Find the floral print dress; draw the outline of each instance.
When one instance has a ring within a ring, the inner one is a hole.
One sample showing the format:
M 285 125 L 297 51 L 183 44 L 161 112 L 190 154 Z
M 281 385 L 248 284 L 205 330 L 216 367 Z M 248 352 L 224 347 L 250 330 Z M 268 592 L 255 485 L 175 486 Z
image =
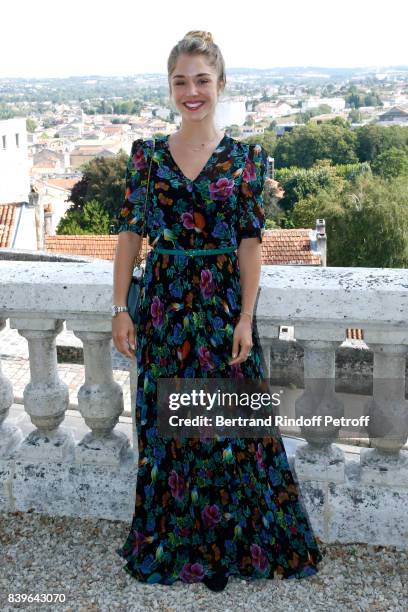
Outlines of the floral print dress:
M 159 436 L 157 424 L 157 380 L 161 377 L 209 378 L 245 377 L 258 380 L 266 375 L 262 352 L 254 325 L 252 351 L 245 362 L 230 367 L 234 327 L 238 322 L 241 303 L 240 271 L 237 252 L 192 256 L 157 253 L 154 248 L 148 253 L 142 288 L 136 352 L 138 375 L 136 418 L 139 455 L 134 516 L 126 543 L 115 551 L 126 560 L 125 570 L 140 582 L 170 584 L 178 580 L 188 583 L 199 582 L 216 572 L 249 578 L 303 578 L 316 573 L 318 563 L 322 558 L 290 468 L 280 435 L 257 438 L 186 438 L 179 440 Z M 145 231 L 150 243 L 173 249 L 199 249 L 238 246 L 242 239 L 256 237 L 261 243 L 265 220 L 262 193 L 267 167 L 267 154 L 263 147 L 238 141 L 226 134 L 194 181 L 186 177 L 173 159 L 166 136 L 156 136 L 151 169 Z M 137 139 L 133 143 L 126 170 L 126 195 L 117 217 L 119 231 L 142 233 L 149 160 L 152 153 L 152 140 Z

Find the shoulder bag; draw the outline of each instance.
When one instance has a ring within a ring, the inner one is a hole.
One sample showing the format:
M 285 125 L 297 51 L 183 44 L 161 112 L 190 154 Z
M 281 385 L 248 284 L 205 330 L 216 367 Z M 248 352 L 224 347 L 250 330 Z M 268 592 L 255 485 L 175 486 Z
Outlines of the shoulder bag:
M 142 262 L 142 257 L 140 252 L 142 251 L 144 228 L 145 229 L 146 224 L 146 217 L 147 203 L 149 192 L 150 175 L 153 155 L 155 148 L 155 140 L 153 137 L 153 147 L 150 160 L 147 181 L 145 202 L 144 211 L 144 216 L 142 234 L 142 240 L 140 250 L 138 256 L 135 257 L 134 267 L 127 297 L 127 304 L 128 312 L 134 324 L 138 326 L 140 319 L 140 291 L 143 283 L 144 269 L 141 264 Z

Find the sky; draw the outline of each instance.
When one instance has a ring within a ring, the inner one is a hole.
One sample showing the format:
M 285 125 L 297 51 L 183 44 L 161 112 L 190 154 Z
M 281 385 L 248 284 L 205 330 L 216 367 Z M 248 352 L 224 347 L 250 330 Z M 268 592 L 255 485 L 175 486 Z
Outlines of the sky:
M 89 75 L 120 76 L 148 72 L 166 72 L 167 58 L 172 47 L 190 30 L 206 30 L 212 33 L 223 54 L 227 68 L 266 68 L 300 66 L 347 67 L 375 67 L 408 64 L 408 47 L 405 27 L 408 22 L 408 2 L 403 0 L 342 0 L 337 3 L 326 0 L 246 0 L 155 0 L 116 0 L 109 2 L 90 0 L 69 0 L 65 2 L 46 0 L 20 0 L 3 4 L 0 43 L 0 78 L 18 77 L 31 78 L 81 76 Z

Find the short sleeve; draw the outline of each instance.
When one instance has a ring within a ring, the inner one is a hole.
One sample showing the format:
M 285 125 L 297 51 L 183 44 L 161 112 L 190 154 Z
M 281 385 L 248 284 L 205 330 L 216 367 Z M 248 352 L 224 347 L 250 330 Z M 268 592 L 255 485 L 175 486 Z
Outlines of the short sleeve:
M 116 218 L 117 224 L 117 232 L 130 231 L 137 233 L 146 237 L 147 235 L 147 218 L 145 221 L 146 188 L 147 188 L 149 163 L 148 156 L 148 149 L 144 140 L 141 138 L 133 141 L 131 151 L 127 161 L 125 176 L 125 191 L 124 200 L 118 213 Z
M 239 191 L 238 200 L 237 239 L 238 246 L 243 238 L 258 237 L 260 243 L 262 242 L 262 238 L 265 226 L 265 215 L 262 195 L 264 184 L 268 169 L 268 155 L 264 148 L 258 144 L 249 144 L 249 148 L 248 155 L 243 173 Z

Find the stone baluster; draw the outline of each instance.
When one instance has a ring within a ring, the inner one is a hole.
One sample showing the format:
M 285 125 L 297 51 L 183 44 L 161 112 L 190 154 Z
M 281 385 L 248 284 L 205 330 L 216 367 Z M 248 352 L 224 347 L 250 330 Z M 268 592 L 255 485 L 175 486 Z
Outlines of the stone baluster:
M 6 422 L 9 410 L 13 402 L 13 391 L 11 383 L 2 372 L 2 365 L 0 359 L 0 459 L 5 457 L 19 445 L 23 437 L 19 428 Z M 6 319 L 0 319 L 0 330 L 1 332 L 4 328 L 6 324 Z
M 271 376 L 271 355 L 272 339 L 261 338 L 260 341 L 262 352 L 264 359 L 264 370 L 265 368 L 264 377 L 269 380 Z
M 261 363 L 263 371 L 263 379 L 266 380 L 266 387 L 264 391 L 270 394 L 276 393 L 271 384 L 271 360 L 272 346 L 275 339 L 267 334 L 276 330 L 276 337 L 278 334 L 279 328 L 268 327 L 267 321 L 264 318 L 257 326 L 259 343 L 260 343 L 262 354 L 262 358 Z M 273 434 L 273 430 L 268 428 L 264 433 L 268 435 Z M 276 409 L 273 409 L 273 414 L 277 414 Z M 262 335 L 258 334 L 260 329 Z
M 73 330 L 76 336 L 80 338 L 83 343 L 85 374 L 85 382 L 80 388 L 78 394 L 78 408 L 91 432 L 87 433 L 75 448 L 77 462 L 84 463 L 118 466 L 124 459 L 130 446 L 128 437 L 122 432 L 115 432 L 114 429 L 123 411 L 123 392 L 121 386 L 113 380 L 111 352 L 111 330 L 105 331 L 111 321 L 104 320 L 93 323 L 91 319 L 76 319 L 71 321 L 67 320 L 67 328 Z
M 331 444 L 337 439 L 340 427 L 333 425 L 325 425 L 324 418 L 329 415 L 336 419 L 344 416 L 344 406 L 335 393 L 335 350 L 339 343 L 334 340 L 323 340 L 300 339 L 296 336 L 298 342 L 304 349 L 304 392 L 295 401 L 295 409 L 296 417 L 310 418 L 321 417 L 321 423 L 301 428 L 302 434 L 307 442 L 296 450 L 295 465 L 297 476 L 302 479 L 321 480 L 329 480 L 333 482 L 344 482 L 344 452 L 339 448 Z M 322 337 L 322 331 L 313 326 L 309 326 L 308 331 L 310 337 L 314 332 L 314 337 Z
M 387 340 L 397 342 L 393 344 L 375 342 L 371 343 L 369 338 L 379 339 L 379 333 L 365 333 L 365 340 L 374 353 L 373 378 L 373 397 L 366 405 L 369 420 L 367 428 L 372 448 L 362 450 L 360 456 L 362 482 L 369 484 L 408 485 L 408 453 L 401 450 L 407 440 L 408 434 L 408 405 L 405 399 L 405 374 L 407 346 L 401 342 L 405 337 L 405 333 L 389 332 Z M 399 338 L 395 337 L 397 333 Z
M 63 326 L 63 321 L 49 318 L 10 318 L 10 327 L 18 330 L 19 334 L 27 339 L 28 343 L 30 374 L 31 378 L 24 390 L 24 407 L 36 429 L 31 432 L 23 441 L 17 452 L 18 459 L 27 460 L 35 460 L 39 462 L 59 461 L 71 458 L 75 443 L 72 434 L 68 429 L 60 428 L 69 404 L 69 391 L 67 385 L 59 379 L 57 367 L 56 338 Z

